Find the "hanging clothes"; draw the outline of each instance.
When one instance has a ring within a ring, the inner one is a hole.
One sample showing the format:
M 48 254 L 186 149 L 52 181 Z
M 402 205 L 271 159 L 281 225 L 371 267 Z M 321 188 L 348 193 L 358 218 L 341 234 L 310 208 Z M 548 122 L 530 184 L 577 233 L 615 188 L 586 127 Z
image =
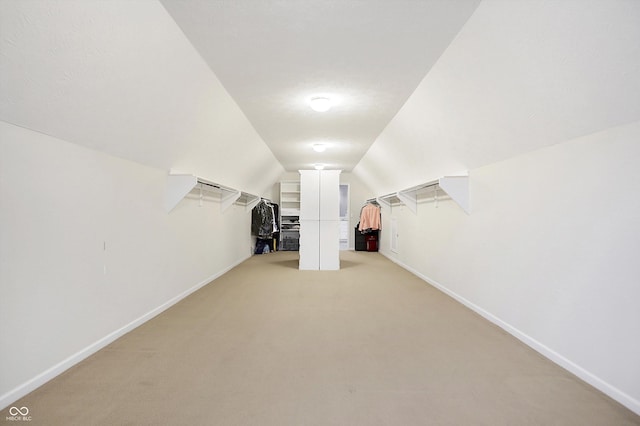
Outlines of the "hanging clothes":
M 261 200 L 252 210 L 252 229 L 251 227 L 252 234 L 262 239 L 267 239 L 272 238 L 274 231 L 274 224 L 275 222 L 273 209 L 265 200 Z
M 380 206 L 370 202 L 365 205 L 361 210 L 359 227 L 358 228 L 360 232 L 368 232 L 382 229 L 381 228 L 381 213 Z

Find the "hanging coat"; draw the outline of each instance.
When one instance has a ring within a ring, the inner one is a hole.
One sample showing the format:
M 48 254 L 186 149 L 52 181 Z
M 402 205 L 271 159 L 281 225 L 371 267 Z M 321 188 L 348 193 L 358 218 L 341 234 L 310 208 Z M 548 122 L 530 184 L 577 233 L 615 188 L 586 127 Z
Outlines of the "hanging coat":
M 265 239 L 272 238 L 273 232 L 273 211 L 270 205 L 264 201 L 260 201 L 252 210 L 252 234 L 257 236 L 259 238 Z
M 363 232 L 369 230 L 377 230 L 381 229 L 380 207 L 369 203 L 362 208 L 360 220 L 359 231 Z

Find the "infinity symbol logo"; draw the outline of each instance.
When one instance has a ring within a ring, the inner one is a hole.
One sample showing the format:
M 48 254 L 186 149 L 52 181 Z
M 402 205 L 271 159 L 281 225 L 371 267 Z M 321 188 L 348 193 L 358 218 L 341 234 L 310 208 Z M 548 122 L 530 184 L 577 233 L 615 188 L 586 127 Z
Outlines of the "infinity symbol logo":
M 14 406 L 10 408 L 9 413 L 10 415 L 15 416 L 19 414 L 23 416 L 26 416 L 29 412 L 29 411 L 28 407 L 23 407 L 19 408 Z

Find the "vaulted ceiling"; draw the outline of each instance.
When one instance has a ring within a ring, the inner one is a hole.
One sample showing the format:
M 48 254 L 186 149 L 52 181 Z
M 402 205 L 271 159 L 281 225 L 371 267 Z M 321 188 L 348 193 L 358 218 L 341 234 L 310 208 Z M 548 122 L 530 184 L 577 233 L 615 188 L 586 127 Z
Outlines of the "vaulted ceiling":
M 267 188 L 286 170 L 310 169 L 316 163 L 353 172 L 378 191 L 397 189 L 452 172 L 470 169 L 599 130 L 640 119 L 640 2 L 634 1 L 568 0 L 564 1 L 436 0 L 324 0 L 320 1 L 188 0 L 32 1 L 0 0 L 0 120 L 153 167 L 196 174 L 233 186 Z M 328 96 L 335 102 L 333 108 L 323 114 L 309 109 L 308 101 L 314 96 Z M 317 143 L 327 144 L 326 152 L 316 153 L 310 148 Z
M 378 0 L 356 1 L 334 0 L 312 1 L 262 1 L 160 0 L 285 168 L 292 171 L 307 168 L 317 163 L 348 171 L 353 168 L 412 93 L 476 8 L 480 0 Z M 315 112 L 309 106 L 309 100 L 317 96 L 328 96 L 335 105 L 327 112 Z M 328 150 L 317 154 L 311 148 L 314 143 L 324 143 Z

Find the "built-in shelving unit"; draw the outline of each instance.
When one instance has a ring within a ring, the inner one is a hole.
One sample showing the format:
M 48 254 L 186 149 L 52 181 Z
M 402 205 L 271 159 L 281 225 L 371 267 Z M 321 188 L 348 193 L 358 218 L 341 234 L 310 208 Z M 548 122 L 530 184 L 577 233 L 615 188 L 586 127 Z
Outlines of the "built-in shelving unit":
M 436 180 L 395 192 L 377 197 L 377 201 L 384 206 L 391 207 L 401 205 L 407 206 L 413 213 L 417 213 L 418 200 L 426 197 L 429 192 L 435 201 L 438 202 L 438 190 L 442 190 L 454 201 L 462 208 L 465 213 L 470 214 L 469 195 L 469 176 L 446 176 Z
M 246 211 L 250 211 L 260 199 L 260 197 L 252 194 L 234 189 L 193 175 L 179 174 L 169 174 L 167 180 L 167 185 L 165 197 L 165 209 L 167 213 L 173 210 L 180 202 L 184 198 L 192 191 L 197 188 L 200 192 L 200 202 L 202 203 L 205 194 L 210 195 L 212 194 L 220 201 L 221 211 L 225 211 L 234 203 L 246 206 Z
M 280 208 L 283 215 L 300 216 L 300 181 L 280 181 Z
M 287 251 L 295 251 L 299 250 L 300 214 L 300 181 L 280 181 L 280 188 L 280 250 Z

